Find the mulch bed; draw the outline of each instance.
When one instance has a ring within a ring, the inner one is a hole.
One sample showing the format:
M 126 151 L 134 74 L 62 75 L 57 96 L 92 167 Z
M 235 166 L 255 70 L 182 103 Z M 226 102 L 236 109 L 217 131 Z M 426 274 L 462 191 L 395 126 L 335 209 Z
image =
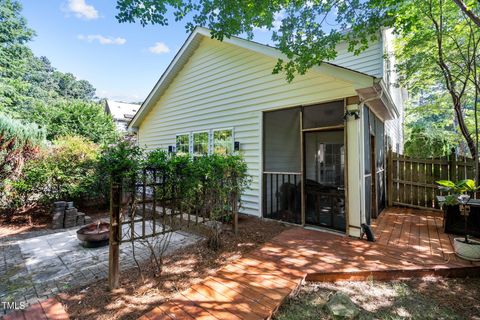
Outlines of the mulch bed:
M 0 238 L 3 238 L 33 231 L 48 229 L 51 221 L 51 215 L 48 207 L 37 207 L 25 212 L 12 214 L 0 213 Z M 86 208 L 81 208 L 80 211 L 84 212 L 94 220 L 102 218 L 106 218 L 109 216 L 108 209 L 98 209 L 95 207 L 88 207 Z
M 288 228 L 278 222 L 268 221 L 249 216 L 240 216 L 239 223 L 239 233 L 236 237 L 232 232 L 224 232 L 221 236 L 223 246 L 217 251 L 209 250 L 204 242 L 185 248 L 165 258 L 162 275 L 157 278 L 152 264 L 146 263 L 141 265 L 145 281 L 142 281 L 137 268 L 126 270 L 121 273 L 121 289 L 109 293 L 107 281 L 103 280 L 82 288 L 63 293 L 56 298 L 64 304 L 71 319 L 136 319 L 178 292 L 186 289 L 243 254 L 256 248 Z

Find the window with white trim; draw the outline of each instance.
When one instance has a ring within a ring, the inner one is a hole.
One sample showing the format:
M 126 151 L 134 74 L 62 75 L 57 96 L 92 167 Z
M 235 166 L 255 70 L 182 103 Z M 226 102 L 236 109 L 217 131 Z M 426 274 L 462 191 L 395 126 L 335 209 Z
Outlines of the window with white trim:
M 179 154 L 189 154 L 190 138 L 190 134 L 186 133 L 188 134 L 180 134 L 176 136 L 176 152 Z
M 208 155 L 209 151 L 209 134 L 206 130 L 205 132 L 197 132 L 193 133 L 193 155 L 195 156 L 199 156 Z
M 229 129 L 223 129 L 221 130 L 214 130 L 212 135 L 213 143 L 213 148 L 212 153 L 217 154 L 224 155 L 228 155 L 233 153 L 233 147 L 234 143 L 233 138 L 233 130 Z

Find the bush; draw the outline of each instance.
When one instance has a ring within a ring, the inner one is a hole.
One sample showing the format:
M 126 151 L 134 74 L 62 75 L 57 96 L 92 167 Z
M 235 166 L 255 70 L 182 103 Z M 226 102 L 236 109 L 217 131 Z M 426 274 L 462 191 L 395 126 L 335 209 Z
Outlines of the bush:
M 58 100 L 48 104 L 39 102 L 26 114 L 21 115 L 30 121 L 35 122 L 44 126 L 46 131 L 48 140 L 54 140 L 64 136 L 80 136 L 99 144 L 114 142 L 118 135 L 112 117 L 104 112 L 104 107 L 98 103 L 79 100 Z
M 17 120 L 12 119 L 0 113 L 0 205 L 5 205 L 6 197 L 10 191 L 10 181 L 16 179 L 20 174 L 25 162 L 34 157 L 39 151 L 45 140 L 45 133 L 33 124 L 25 124 Z
M 141 148 L 137 146 L 135 141 L 131 140 L 127 137 L 124 137 L 114 144 L 107 146 L 102 149 L 98 166 L 99 172 L 106 177 L 105 181 L 121 182 L 123 180 L 134 179 L 139 169 L 140 170 L 143 158 L 143 152 Z
M 67 136 L 54 141 L 53 146 L 45 150 L 37 157 L 26 164 L 21 177 L 12 183 L 13 190 L 12 200 L 14 201 L 13 205 L 17 207 L 32 206 L 38 204 L 45 204 L 53 201 L 66 199 L 78 201 L 90 197 L 98 197 L 98 193 L 99 183 L 96 169 L 98 160 L 99 148 L 96 144 L 84 138 L 75 136 Z

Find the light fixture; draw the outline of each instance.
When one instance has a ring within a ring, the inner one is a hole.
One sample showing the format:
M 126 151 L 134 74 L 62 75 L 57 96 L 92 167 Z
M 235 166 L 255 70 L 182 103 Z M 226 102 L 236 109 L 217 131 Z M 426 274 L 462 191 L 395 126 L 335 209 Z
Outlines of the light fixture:
M 348 119 L 348 117 L 352 117 L 353 116 L 355 120 L 358 120 L 360 117 L 359 112 L 360 114 L 359 110 L 347 110 L 343 118 L 346 122 Z

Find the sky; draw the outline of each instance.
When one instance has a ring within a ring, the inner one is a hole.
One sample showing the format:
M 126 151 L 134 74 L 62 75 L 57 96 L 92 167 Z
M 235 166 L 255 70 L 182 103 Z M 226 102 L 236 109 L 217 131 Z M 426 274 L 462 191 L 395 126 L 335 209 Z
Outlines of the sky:
M 119 23 L 115 17 L 117 11 L 114 0 L 50 0 L 46 1 L 32 0 L 20 0 L 23 6 L 23 14 L 26 18 L 30 27 L 36 31 L 37 35 L 29 45 L 37 56 L 46 56 L 55 68 L 63 72 L 72 72 L 77 78 L 88 80 L 97 90 L 97 97 L 129 102 L 142 102 L 146 97 L 186 39 L 188 34 L 184 26 L 186 21 L 177 22 L 171 21 L 169 26 L 150 25 L 143 28 L 140 23 Z M 254 36 L 256 41 L 267 43 L 270 37 L 267 32 L 257 31 Z

